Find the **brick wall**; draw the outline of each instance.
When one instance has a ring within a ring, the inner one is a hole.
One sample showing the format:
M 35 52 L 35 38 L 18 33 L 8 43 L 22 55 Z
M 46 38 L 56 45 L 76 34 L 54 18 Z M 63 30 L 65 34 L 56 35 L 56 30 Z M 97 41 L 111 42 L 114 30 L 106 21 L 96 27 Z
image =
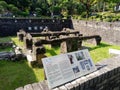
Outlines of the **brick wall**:
M 17 32 L 21 29 L 23 29 L 27 32 L 41 32 L 46 26 L 52 31 L 61 31 L 64 27 L 69 28 L 73 29 L 71 28 L 73 28 L 71 19 L 32 19 L 26 18 L 28 19 L 23 18 L 25 19 L 11 18 L 0 18 L 0 36 L 11 36 L 16 35 Z

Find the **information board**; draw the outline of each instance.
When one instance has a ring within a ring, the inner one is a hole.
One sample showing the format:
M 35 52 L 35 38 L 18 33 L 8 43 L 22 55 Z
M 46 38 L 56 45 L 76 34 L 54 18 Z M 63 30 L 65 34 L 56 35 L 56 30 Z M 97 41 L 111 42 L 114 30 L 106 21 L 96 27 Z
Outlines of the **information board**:
M 96 70 L 96 68 L 91 58 L 88 50 L 86 49 L 82 50 L 69 53 L 59 55 L 46 58 L 43 58 L 42 60 L 46 75 L 48 83 L 49 88 L 53 88 L 55 87 L 63 84 L 70 81 L 82 76 L 92 72 Z

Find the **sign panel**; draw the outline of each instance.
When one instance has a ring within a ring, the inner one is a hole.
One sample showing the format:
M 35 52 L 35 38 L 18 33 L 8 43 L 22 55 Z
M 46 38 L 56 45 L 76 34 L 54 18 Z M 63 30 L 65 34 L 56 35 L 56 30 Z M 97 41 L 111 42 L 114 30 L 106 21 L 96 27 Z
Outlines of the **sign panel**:
M 45 71 L 48 83 L 49 88 L 53 88 L 60 85 L 75 79 L 82 76 L 92 72 L 96 70 L 96 68 L 93 62 L 87 49 L 83 50 L 82 50 L 69 53 L 59 55 L 51 57 L 45 58 L 42 59 L 43 64 Z

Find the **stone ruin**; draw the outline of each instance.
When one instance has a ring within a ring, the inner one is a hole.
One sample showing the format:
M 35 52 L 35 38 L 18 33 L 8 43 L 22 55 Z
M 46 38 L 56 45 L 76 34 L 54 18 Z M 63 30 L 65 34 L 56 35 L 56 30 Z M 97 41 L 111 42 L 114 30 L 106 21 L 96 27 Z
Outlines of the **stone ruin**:
M 26 36 L 26 32 L 22 29 L 20 29 L 18 33 L 17 31 L 17 36 L 19 40 L 19 41 L 23 41 L 25 36 Z
M 13 46 L 13 42 L 9 41 L 11 42 L 0 42 L 0 48 L 12 47 Z
M 10 47 L 11 49 L 11 51 L 4 51 L 0 52 L 0 60 L 4 60 L 17 61 L 22 60 L 24 57 L 25 59 L 25 57 L 22 52 L 22 50 L 18 47 L 15 46 L 13 42 L 2 42 L 4 43 L 0 43 L 0 49 L 5 49 L 6 47 Z
M 98 35 L 88 36 L 84 36 L 78 31 L 73 30 L 65 28 L 61 31 L 59 31 L 53 32 L 47 29 L 45 29 L 40 33 L 25 33 L 24 31 L 20 30 L 21 31 L 17 33 L 17 35 L 19 38 L 19 40 L 24 42 L 25 50 L 26 54 L 30 53 L 29 54 L 29 58 L 31 55 L 31 60 L 29 60 L 31 64 L 34 64 L 39 62 L 39 65 L 42 66 L 41 58 L 46 57 L 45 55 L 46 51 L 45 46 L 44 48 L 43 44 L 50 44 L 52 48 L 53 47 L 56 46 L 60 46 L 60 49 L 61 53 L 65 53 L 69 52 L 76 51 L 81 48 L 82 44 L 83 39 L 84 40 L 93 39 L 95 40 L 93 40 L 96 45 L 99 45 L 101 40 L 101 37 Z

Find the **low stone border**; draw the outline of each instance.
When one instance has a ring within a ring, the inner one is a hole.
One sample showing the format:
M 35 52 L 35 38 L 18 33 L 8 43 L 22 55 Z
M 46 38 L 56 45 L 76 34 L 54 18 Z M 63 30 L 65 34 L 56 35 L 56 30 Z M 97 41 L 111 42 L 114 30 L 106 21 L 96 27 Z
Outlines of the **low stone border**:
M 0 48 L 11 47 L 13 46 L 13 42 L 0 42 Z

